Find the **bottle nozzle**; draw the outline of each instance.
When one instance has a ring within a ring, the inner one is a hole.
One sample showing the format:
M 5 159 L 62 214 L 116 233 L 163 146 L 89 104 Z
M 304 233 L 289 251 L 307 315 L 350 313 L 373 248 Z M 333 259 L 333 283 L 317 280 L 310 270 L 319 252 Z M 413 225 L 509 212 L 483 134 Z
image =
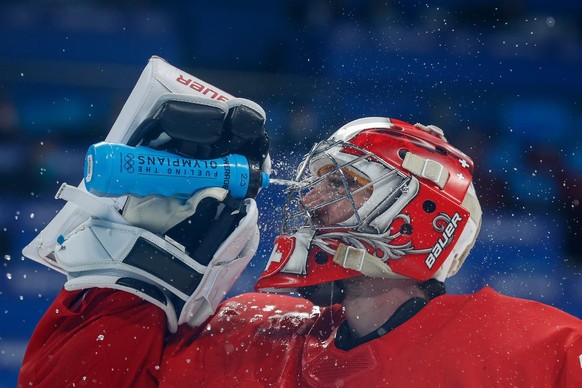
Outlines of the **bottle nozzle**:
M 266 187 L 268 186 L 270 182 L 270 178 L 269 174 L 265 172 L 261 172 L 261 183 L 260 185 L 261 189 Z

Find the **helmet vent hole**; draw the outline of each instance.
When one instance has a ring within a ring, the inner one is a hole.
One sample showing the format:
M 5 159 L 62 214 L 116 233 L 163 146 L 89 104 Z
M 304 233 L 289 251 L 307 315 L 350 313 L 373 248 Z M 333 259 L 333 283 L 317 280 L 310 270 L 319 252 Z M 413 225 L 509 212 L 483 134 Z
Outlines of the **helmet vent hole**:
M 442 147 L 436 146 L 435 148 L 437 152 L 438 153 L 442 155 L 446 155 L 449 153 Z
M 317 252 L 314 259 L 317 264 L 322 265 L 328 262 L 328 258 L 327 254 L 323 251 L 318 251 L 320 252 Z
M 400 233 L 404 235 L 411 235 L 413 231 L 412 225 L 407 223 L 403 224 L 402 224 L 400 228 Z
M 398 152 L 398 156 L 402 159 L 404 159 L 406 155 L 409 151 L 406 149 L 400 149 Z
M 431 213 L 435 211 L 436 209 L 436 205 L 434 201 L 430 200 L 426 200 L 423 204 L 423 210 L 427 213 Z

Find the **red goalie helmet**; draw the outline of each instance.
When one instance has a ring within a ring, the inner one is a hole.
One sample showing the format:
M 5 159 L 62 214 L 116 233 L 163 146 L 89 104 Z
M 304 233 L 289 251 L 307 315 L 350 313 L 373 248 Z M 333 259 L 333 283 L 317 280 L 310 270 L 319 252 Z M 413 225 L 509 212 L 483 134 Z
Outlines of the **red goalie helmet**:
M 281 234 L 275 239 L 275 245 L 266 268 L 255 286 L 256 290 L 288 291 L 363 275 L 384 278 L 411 278 L 422 282 L 432 278 L 442 281 L 457 272 L 475 241 L 481 224 L 481 210 L 472 184 L 473 168 L 472 160 L 447 142 L 440 128 L 433 126 L 413 125 L 394 119 L 371 117 L 353 121 L 342 127 L 328 139 L 314 146 L 301 163 L 292 185 L 288 187 Z

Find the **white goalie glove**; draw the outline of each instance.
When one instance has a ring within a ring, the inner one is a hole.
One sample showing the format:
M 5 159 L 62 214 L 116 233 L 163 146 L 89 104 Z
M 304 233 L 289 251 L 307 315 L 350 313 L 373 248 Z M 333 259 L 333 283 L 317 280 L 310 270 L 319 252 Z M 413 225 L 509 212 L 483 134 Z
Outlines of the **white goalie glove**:
M 92 217 L 80 225 L 57 245 L 55 256 L 57 263 L 67 272 L 68 280 L 64 285 L 67 290 L 85 289 L 94 287 L 120 289 L 137 295 L 161 308 L 166 313 L 169 331 L 175 332 L 179 324 L 186 323 L 195 326 L 202 324 L 214 311 L 253 256 L 258 246 L 259 234 L 257 224 L 258 214 L 255 199 L 249 198 L 244 201 L 242 209 L 231 210 L 226 205 L 214 220 L 214 229 L 227 228 L 238 218 L 237 225 L 208 260 L 203 251 L 199 257 L 195 254 L 188 254 L 181 245 L 166 236 L 148 231 L 148 227 L 163 233 L 159 223 L 150 223 L 152 218 L 147 215 L 148 221 L 141 219 L 142 228 Z M 227 192 L 219 187 L 201 190 L 185 202 L 171 198 L 165 205 L 163 199 L 153 206 L 152 213 L 172 214 L 170 224 L 179 224 L 194 216 L 201 201 L 224 201 Z M 220 233 L 215 238 L 223 238 Z M 207 237 L 213 239 L 214 234 Z M 155 210 L 159 206 L 163 209 Z
M 209 188 L 200 190 L 187 199 L 164 197 L 137 197 L 101 198 L 87 192 L 82 182 L 77 188 L 64 184 L 56 196 L 69 202 L 46 228 L 23 251 L 24 255 L 66 274 L 68 279 L 64 288 L 71 290 L 99 287 L 119 289 L 135 294 L 163 309 L 168 319 L 168 329 L 175 333 L 179 324 L 200 325 L 211 315 L 255 253 L 259 240 L 257 207 L 254 198 L 260 188 L 249 188 L 245 200 L 236 200 L 223 188 Z M 168 64 L 160 58 L 152 57 L 105 141 L 147 146 L 197 159 L 210 159 L 234 153 L 245 155 L 256 170 L 269 172 L 268 137 L 264 129 L 265 113 L 255 102 L 234 97 Z

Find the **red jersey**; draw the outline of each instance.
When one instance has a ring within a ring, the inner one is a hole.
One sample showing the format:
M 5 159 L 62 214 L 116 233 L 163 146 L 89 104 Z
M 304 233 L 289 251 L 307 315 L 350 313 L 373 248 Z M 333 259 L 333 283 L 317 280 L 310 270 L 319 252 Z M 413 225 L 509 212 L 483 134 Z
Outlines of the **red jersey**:
M 407 386 L 421 387 L 484 386 L 582 387 L 582 321 L 556 309 L 536 302 L 502 296 L 488 287 L 472 295 L 443 295 L 431 301 L 410 319 L 385 335 L 345 351 L 335 346 L 338 330 L 344 320 L 340 306 L 319 309 L 305 300 L 286 296 L 252 293 L 239 296 L 224 302 L 213 317 L 198 329 L 184 325 L 164 343 L 166 331 L 165 316 L 160 309 L 130 294 L 106 289 L 92 289 L 87 293 L 63 291 L 39 323 L 27 349 L 19 380 L 19 386 L 64 386 L 97 385 L 146 387 L 153 386 L 181 387 L 192 386 L 268 386 L 287 387 L 310 386 Z
M 18 387 L 71 387 L 90 386 L 125 387 L 157 387 L 166 330 L 166 317 L 161 309 L 129 293 L 107 289 L 92 289 L 88 292 L 78 291 L 70 292 L 62 290 L 39 322 L 30 340 L 19 375 Z
M 435 298 L 410 319 L 385 335 L 345 351 L 337 348 L 335 341 L 339 324 L 343 321 L 341 309 L 336 306 L 320 309 L 303 300 L 284 296 L 260 294 L 245 294 L 227 301 L 205 327 L 195 331 L 184 330 L 174 337 L 165 350 L 160 385 L 171 387 L 200 386 L 274 386 L 278 387 L 325 386 L 367 387 L 371 386 L 454 387 L 510 386 L 547 387 L 582 387 L 582 321 L 554 308 L 536 302 L 502 296 L 488 287 L 472 295 L 445 295 Z

